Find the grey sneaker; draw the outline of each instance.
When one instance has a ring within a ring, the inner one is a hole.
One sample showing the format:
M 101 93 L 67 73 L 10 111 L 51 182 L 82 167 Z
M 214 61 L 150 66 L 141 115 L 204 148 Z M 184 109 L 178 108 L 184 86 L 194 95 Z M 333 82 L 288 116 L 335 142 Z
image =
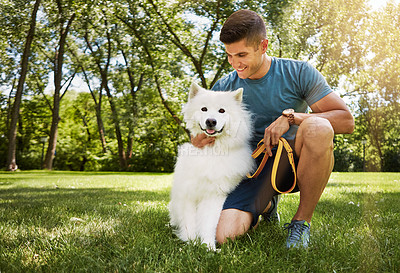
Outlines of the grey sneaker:
M 279 223 L 280 219 L 280 217 L 277 211 L 277 206 L 281 196 L 280 195 L 276 195 L 272 197 L 271 202 L 271 206 L 268 210 L 268 211 L 262 214 L 262 218 L 265 219 L 263 220 L 269 223 Z
M 290 222 L 292 223 L 285 223 L 284 228 L 288 230 L 288 237 L 286 243 L 287 248 L 298 248 L 302 247 L 307 248 L 308 246 L 310 234 L 310 230 L 311 224 L 307 222 L 304 220 L 300 221 L 296 220 L 294 220 Z

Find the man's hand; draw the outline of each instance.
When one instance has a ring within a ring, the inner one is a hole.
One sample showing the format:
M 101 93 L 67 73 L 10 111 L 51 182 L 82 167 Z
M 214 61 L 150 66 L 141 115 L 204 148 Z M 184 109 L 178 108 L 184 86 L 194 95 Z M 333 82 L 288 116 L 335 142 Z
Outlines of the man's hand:
M 215 141 L 215 137 L 209 137 L 204 133 L 202 133 L 195 136 L 196 137 L 191 136 L 191 141 L 192 145 L 198 148 L 202 148 L 206 146 L 207 145 L 213 145 Z
M 272 123 L 265 129 L 264 138 L 264 142 L 266 146 L 266 151 L 269 156 L 273 156 L 271 148 L 278 144 L 279 142 L 279 138 L 288 131 L 290 127 L 289 122 L 287 118 L 283 116 L 281 116 Z

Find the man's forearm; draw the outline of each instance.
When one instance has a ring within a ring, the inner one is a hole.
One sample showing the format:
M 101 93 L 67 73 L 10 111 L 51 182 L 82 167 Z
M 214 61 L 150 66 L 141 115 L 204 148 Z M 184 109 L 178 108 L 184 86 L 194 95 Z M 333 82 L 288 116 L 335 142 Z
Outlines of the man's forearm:
M 354 130 L 354 119 L 350 112 L 345 110 L 330 110 L 330 111 L 318 113 L 294 113 L 294 117 L 295 125 L 299 125 L 306 119 L 312 116 L 320 117 L 329 120 L 334 130 L 335 134 L 351 134 Z

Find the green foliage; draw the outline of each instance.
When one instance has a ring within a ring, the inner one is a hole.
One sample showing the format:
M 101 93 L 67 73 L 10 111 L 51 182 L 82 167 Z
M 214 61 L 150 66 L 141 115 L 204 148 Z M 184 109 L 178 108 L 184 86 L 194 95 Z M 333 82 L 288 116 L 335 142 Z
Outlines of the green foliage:
M 361 141 L 356 140 L 349 136 L 337 135 L 334 142 L 335 144 L 334 154 L 335 160 L 334 171 L 341 172 L 358 172 L 363 171 L 364 166 L 363 157 L 363 149 Z
M 93 101 L 88 93 L 79 93 L 71 92 L 63 98 L 63 105 L 66 105 L 61 109 L 60 116 L 66 118 L 62 118 L 59 127 L 59 139 L 56 152 L 56 160 L 53 166 L 57 169 L 80 170 L 96 170 L 96 168 L 90 168 L 93 164 L 93 158 L 101 149 L 97 134 L 95 116 L 93 111 L 94 107 Z
M 6 164 L 6 158 L 7 158 L 6 154 L 8 141 L 7 142 L 8 137 L 6 133 L 8 130 L 7 124 L 8 118 L 7 97 L 0 92 L 0 166 L 5 166 Z
M 234 11 L 244 8 L 252 9 L 262 15 L 268 27 L 269 55 L 274 56 L 308 60 L 320 70 L 334 90 L 344 97 L 349 103 L 356 118 L 356 132 L 351 136 L 337 136 L 335 149 L 336 163 L 335 170 L 346 171 L 363 170 L 365 161 L 366 169 L 372 171 L 399 171 L 399 135 L 399 63 L 400 49 L 398 40 L 400 5 L 390 1 L 381 9 L 372 12 L 366 0 L 304 0 L 288 1 L 274 0 L 261 2 L 249 0 L 189 1 L 146 0 L 128 1 L 95 0 L 97 1 L 42 1 L 31 51 L 18 133 L 17 162 L 22 169 L 41 168 L 42 137 L 49 136 L 50 111 L 53 104 L 52 91 L 44 91 L 48 82 L 54 82 L 52 74 L 60 31 L 72 14 L 77 15 L 67 38 L 62 93 L 77 88 L 68 84 L 72 76 L 84 81 L 91 91 L 90 95 L 67 92 L 61 101 L 60 123 L 55 169 L 86 170 L 117 170 L 172 171 L 178 143 L 189 140 L 182 124 L 181 107 L 186 100 L 189 84 L 193 79 L 209 89 L 218 79 L 231 70 L 225 54 L 224 46 L 218 40 L 218 34 L 226 18 Z M 31 1 L 14 1 L 2 0 L 0 6 L 1 26 L 0 39 L 0 164 L 4 165 L 7 149 L 8 115 L 14 99 L 8 100 L 10 90 L 15 89 L 20 59 L 33 5 Z M 363 152 L 361 140 L 367 141 Z M 104 131 L 104 141 L 100 139 Z
M 41 162 L 43 145 L 42 138 L 46 138 L 48 135 L 49 127 L 51 119 L 50 116 L 50 111 L 45 101 L 42 96 L 34 96 L 30 97 L 27 97 L 23 100 L 20 118 L 18 124 L 17 147 L 17 159 L 21 168 L 26 169 L 41 169 Z

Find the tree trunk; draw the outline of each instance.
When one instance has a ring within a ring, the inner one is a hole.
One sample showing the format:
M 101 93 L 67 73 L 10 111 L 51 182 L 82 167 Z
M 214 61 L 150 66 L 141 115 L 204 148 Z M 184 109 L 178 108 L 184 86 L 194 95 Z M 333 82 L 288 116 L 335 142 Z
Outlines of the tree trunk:
M 107 143 L 106 145 L 105 134 L 104 126 L 101 114 L 101 101 L 102 93 L 101 95 L 102 90 L 100 90 L 100 94 L 98 105 L 96 102 L 95 105 L 96 113 L 96 117 L 98 128 L 99 135 L 102 146 L 102 152 L 105 153 L 106 153 Z
M 67 25 L 64 29 L 63 22 L 61 22 L 59 47 L 55 54 L 54 81 L 55 89 L 54 94 L 52 114 L 52 120 L 47 152 L 45 157 L 44 168 L 50 170 L 52 169 L 56 148 L 57 139 L 58 131 L 58 126 L 60 118 L 59 115 L 61 95 L 60 96 L 62 85 L 61 83 L 62 79 L 62 70 L 64 58 L 66 39 L 69 29 L 75 17 L 74 13 L 69 20 Z
M 40 0 L 36 0 L 33 10 L 30 24 L 30 28 L 27 36 L 24 50 L 21 62 L 21 72 L 18 84 L 13 106 L 12 111 L 11 121 L 9 133 L 8 156 L 7 161 L 7 171 L 14 171 L 18 168 L 16 162 L 16 146 L 17 124 L 20 110 L 20 106 L 22 98 L 23 87 L 24 85 L 28 67 L 28 61 L 30 53 L 31 44 L 33 40 L 35 31 L 36 21 L 36 17 L 40 2 Z
M 87 84 L 95 105 L 96 118 L 99 135 L 100 140 L 102 147 L 102 152 L 106 154 L 106 148 L 107 146 L 105 138 L 105 132 L 101 114 L 102 93 L 102 85 L 99 92 L 99 100 L 97 101 L 95 94 L 91 87 L 89 79 L 83 66 L 83 65 L 80 64 L 83 73 Z
M 107 75 L 102 73 L 103 82 L 107 95 L 111 110 L 112 115 L 112 119 L 114 124 L 115 131 L 117 139 L 118 147 L 119 161 L 121 170 L 126 170 L 127 166 L 126 154 L 125 154 L 123 141 L 121 132 L 120 127 L 118 115 L 114 100 L 110 90 L 108 86 L 108 82 Z
M 127 56 L 121 47 L 121 52 L 125 61 L 126 69 L 130 84 L 130 93 L 131 99 L 130 108 L 133 121 L 128 124 L 129 131 L 127 141 L 127 151 L 126 153 L 127 167 L 129 162 L 133 155 L 133 142 L 134 128 L 136 128 L 137 109 L 136 100 L 136 95 L 140 90 L 142 86 L 145 74 L 143 73 L 140 75 L 136 85 L 135 76 L 133 72 L 130 68 L 130 65 Z M 119 43 L 120 47 L 122 45 Z

